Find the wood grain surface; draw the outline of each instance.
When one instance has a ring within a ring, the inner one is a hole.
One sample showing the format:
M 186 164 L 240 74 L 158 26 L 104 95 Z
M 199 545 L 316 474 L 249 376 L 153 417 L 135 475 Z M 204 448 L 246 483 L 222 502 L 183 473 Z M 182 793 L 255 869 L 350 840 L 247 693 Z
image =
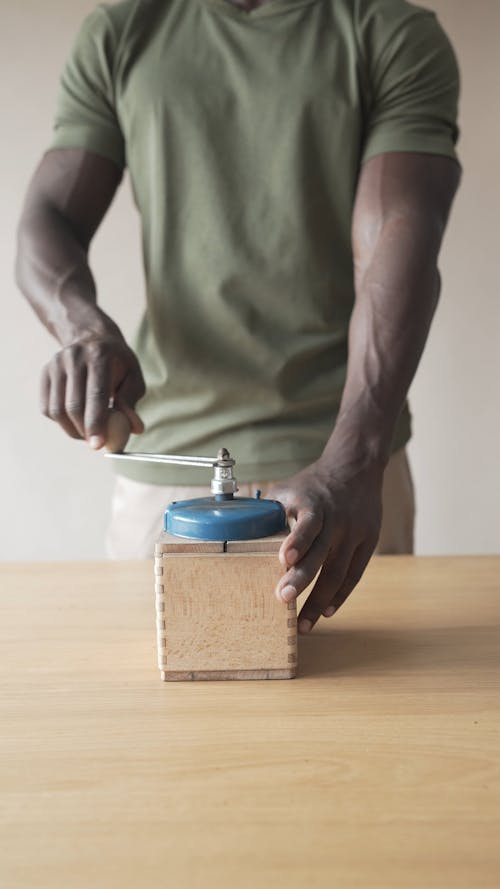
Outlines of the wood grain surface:
M 157 671 L 152 563 L 0 565 L 2 647 L 0 761 L 0 887 L 13 889 L 307 889 L 499 889 L 500 880 L 500 558 L 419 559 L 382 557 L 373 561 L 359 589 L 334 619 L 320 622 L 311 635 L 299 639 L 299 674 L 294 682 L 160 683 Z
M 283 537 L 237 542 L 250 545 L 231 552 L 198 551 L 198 542 L 193 542 L 190 549 L 178 551 L 178 540 L 166 541 L 164 534 L 157 545 L 154 570 L 156 603 L 158 660 L 162 680 L 179 681 L 289 679 L 295 677 L 297 661 L 297 624 L 296 603 L 279 603 L 273 592 L 284 570 L 277 556 Z

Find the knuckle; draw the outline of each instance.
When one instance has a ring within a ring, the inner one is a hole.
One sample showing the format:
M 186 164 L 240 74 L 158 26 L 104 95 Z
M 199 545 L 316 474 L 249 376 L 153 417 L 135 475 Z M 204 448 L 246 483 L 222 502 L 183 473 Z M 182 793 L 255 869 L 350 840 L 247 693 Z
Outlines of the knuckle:
M 61 367 L 63 358 L 62 351 L 58 351 L 52 356 L 46 366 L 49 373 L 55 368 Z
M 105 355 L 107 351 L 107 346 L 103 341 L 99 340 L 93 340 L 86 342 L 84 347 L 86 355 L 93 359 L 98 359 Z
M 107 406 L 108 394 L 108 390 L 106 386 L 99 384 L 95 384 L 88 388 L 87 393 L 87 401 L 94 402 L 106 402 Z
M 313 579 L 319 567 L 320 566 L 309 561 L 306 565 L 301 565 L 295 569 L 294 568 L 293 577 L 294 585 L 304 589 Z
M 66 377 L 66 371 L 61 359 L 54 356 L 54 357 L 47 367 L 47 377 L 49 384 L 56 387 L 64 381 Z
M 75 364 L 78 365 L 81 361 L 83 353 L 81 345 L 77 343 L 78 344 L 73 344 L 67 347 L 60 353 L 61 359 L 67 367 Z
M 308 547 L 315 538 L 320 529 L 321 528 L 317 528 L 310 527 L 306 529 L 293 529 L 291 540 L 291 545 L 300 550 L 303 550 Z
M 84 402 L 78 399 L 76 400 L 71 400 L 66 402 L 65 409 L 67 414 L 72 418 L 77 418 L 81 417 L 84 411 Z
M 106 421 L 104 416 L 100 414 L 96 413 L 92 413 L 91 415 L 86 417 L 84 423 L 86 432 L 90 434 L 96 433 L 96 434 L 102 431 L 106 425 Z
M 49 405 L 47 415 L 54 421 L 58 422 L 66 416 L 65 409 L 58 405 Z
M 300 492 L 300 503 L 298 513 L 298 519 L 314 518 L 318 513 L 318 503 L 308 495 Z
M 46 365 L 44 369 L 44 374 L 51 380 L 57 379 L 63 373 L 64 369 L 61 354 L 57 353 L 52 357 Z
M 106 374 L 111 364 L 111 358 L 107 346 L 100 344 L 93 344 L 88 346 L 85 352 L 85 362 L 87 366 L 92 368 L 100 375 Z
M 313 536 L 317 535 L 323 526 L 323 518 L 318 511 L 300 511 L 293 533 L 296 539 L 302 540 L 309 539 Z
M 294 574 L 301 589 L 307 587 L 314 579 L 324 563 L 328 554 L 328 546 L 325 541 L 318 538 L 309 549 L 307 553 L 293 569 Z
M 98 431 L 107 423 L 108 413 L 107 405 L 105 403 L 92 401 L 87 398 L 87 402 L 85 412 L 85 428 L 89 431 Z
M 79 370 L 84 364 L 80 346 L 68 346 L 59 353 L 59 359 L 58 364 L 60 368 L 69 374 L 74 373 L 75 370 Z

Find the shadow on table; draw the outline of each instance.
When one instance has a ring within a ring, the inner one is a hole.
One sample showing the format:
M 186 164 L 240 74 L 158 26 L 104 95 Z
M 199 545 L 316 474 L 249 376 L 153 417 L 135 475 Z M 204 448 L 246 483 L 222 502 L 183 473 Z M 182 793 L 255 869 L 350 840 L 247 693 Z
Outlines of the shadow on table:
M 299 636 L 299 676 L 335 676 L 344 675 L 357 676 L 381 674 L 412 673 L 466 672 L 470 676 L 471 672 L 500 663 L 500 631 L 499 627 L 471 626 L 469 627 L 408 628 L 380 629 L 368 628 L 342 629 L 324 632 L 319 629 L 306 636 Z

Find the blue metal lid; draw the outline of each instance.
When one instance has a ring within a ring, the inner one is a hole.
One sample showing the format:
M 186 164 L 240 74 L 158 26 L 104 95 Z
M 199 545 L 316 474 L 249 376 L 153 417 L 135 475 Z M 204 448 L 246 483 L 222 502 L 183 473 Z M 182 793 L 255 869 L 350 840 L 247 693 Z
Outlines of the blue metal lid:
M 213 497 L 199 498 L 174 502 L 167 507 L 164 516 L 164 530 L 174 535 L 186 538 L 212 541 L 245 540 L 266 537 L 286 530 L 286 515 L 282 504 L 277 501 L 256 498 L 234 497 L 230 496 L 226 499 Z

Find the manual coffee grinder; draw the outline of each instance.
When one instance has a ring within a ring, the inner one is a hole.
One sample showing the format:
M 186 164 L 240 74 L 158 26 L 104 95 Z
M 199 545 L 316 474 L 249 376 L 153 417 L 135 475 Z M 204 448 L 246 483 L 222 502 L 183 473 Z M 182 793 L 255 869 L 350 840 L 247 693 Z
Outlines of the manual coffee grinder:
M 283 679 L 294 678 L 297 667 L 297 622 L 296 603 L 280 603 L 274 595 L 274 589 L 283 571 L 277 554 L 288 530 L 284 508 L 279 502 L 261 498 L 258 490 L 253 498 L 235 496 L 238 490 L 234 473 L 235 461 L 223 447 L 215 458 L 169 455 L 122 453 L 105 455 L 114 459 L 143 461 L 201 468 L 213 470 L 209 496 L 170 503 L 165 509 L 163 530 L 155 546 L 155 580 L 158 662 L 162 680 Z

